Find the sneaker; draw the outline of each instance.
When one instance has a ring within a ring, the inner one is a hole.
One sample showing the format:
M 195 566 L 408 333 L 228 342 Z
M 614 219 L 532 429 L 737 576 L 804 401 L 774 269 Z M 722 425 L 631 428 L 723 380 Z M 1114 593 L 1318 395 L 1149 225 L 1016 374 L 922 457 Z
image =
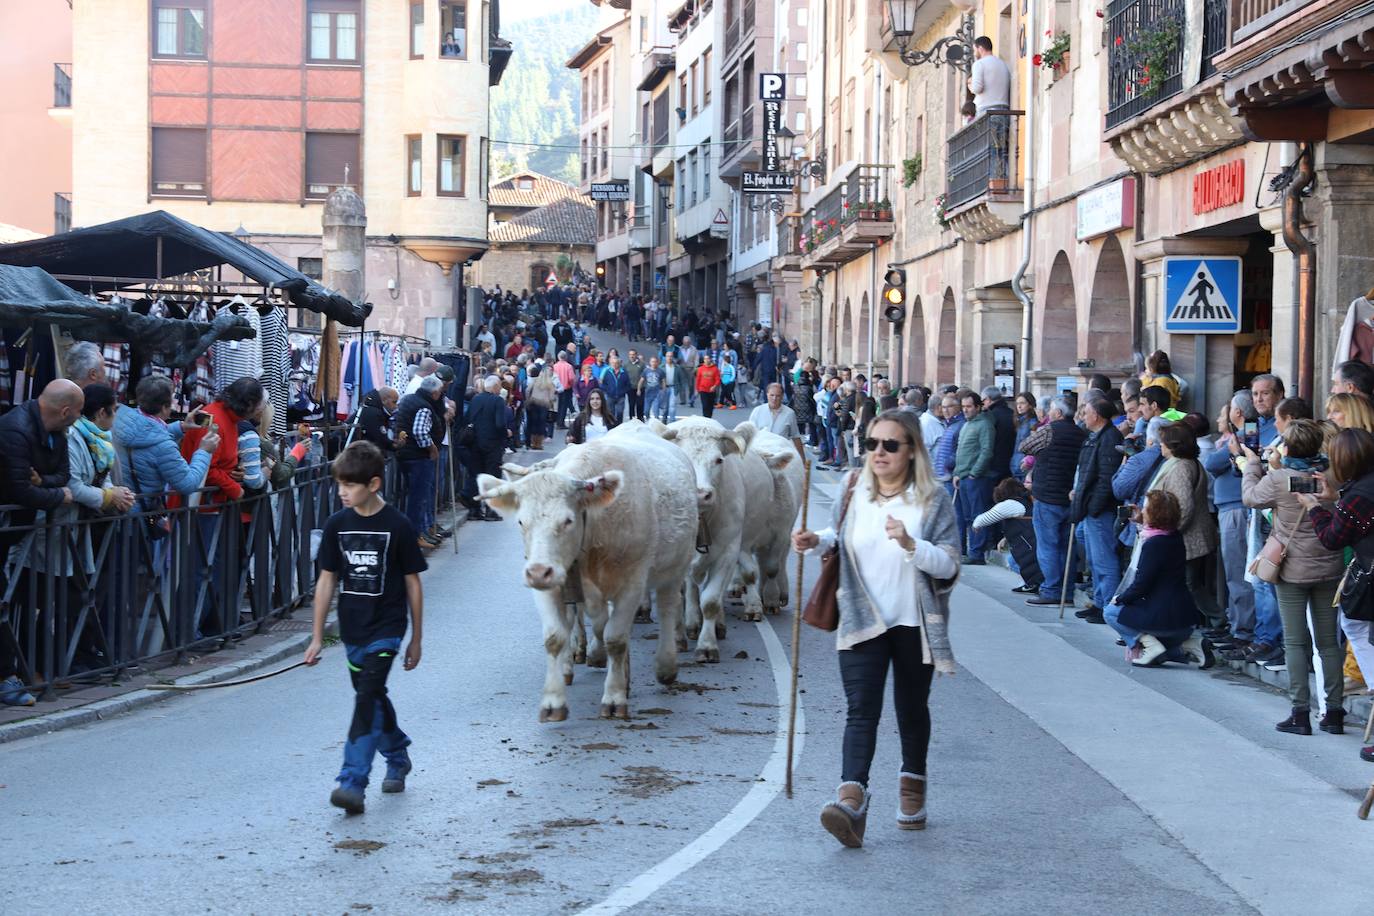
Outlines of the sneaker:
M 1360 755 L 1361 759 L 1370 762 L 1374 762 L 1374 745 L 1363 747 L 1360 751 Z
M 1249 662 L 1260 663 L 1273 653 L 1276 647 L 1268 643 L 1256 642 L 1249 647 L 1244 654 L 1244 661 Z
M 1237 640 L 1228 647 L 1222 649 L 1220 653 L 1223 658 L 1229 661 L 1244 661 L 1248 652 L 1253 645 L 1253 643 L 1241 640 Z
M 343 809 L 349 814 L 358 815 L 363 813 L 365 807 L 363 790 L 355 786 L 345 786 L 341 784 L 331 793 L 330 803 L 336 807 Z
M 1272 671 L 1282 671 L 1286 670 L 1286 658 L 1281 648 L 1276 654 L 1267 659 L 1262 662 L 1263 667 L 1267 670 Z
M 408 758 L 399 766 L 389 764 L 381 788 L 382 792 L 388 794 L 401 793 L 405 791 L 405 779 L 412 769 L 412 764 Z
M 1022 585 L 1011 589 L 1012 592 L 1016 594 L 1038 594 L 1038 586 Z
M 11 706 L 33 706 L 36 702 L 36 698 L 28 692 L 25 684 L 16 674 L 0 682 L 0 704 Z
M 1046 597 L 1042 595 L 1037 596 L 1027 599 L 1026 604 L 1033 606 L 1058 606 L 1061 600 L 1057 598 Z
M 481 518 L 485 521 L 489 521 L 498 522 L 503 520 L 503 517 L 488 507 Z
M 1087 623 L 1094 624 L 1101 624 L 1105 625 L 1106 621 L 1101 612 L 1101 609 L 1094 605 L 1091 605 L 1081 610 L 1075 612 L 1075 616 Z
M 1253 648 L 1246 660 L 1261 665 L 1277 659 L 1282 659 L 1284 651 L 1282 646 L 1269 646 L 1261 651 L 1259 651 Z
M 970 556 L 961 559 L 961 564 L 968 566 L 981 566 L 986 565 L 986 560 L 982 558 Z

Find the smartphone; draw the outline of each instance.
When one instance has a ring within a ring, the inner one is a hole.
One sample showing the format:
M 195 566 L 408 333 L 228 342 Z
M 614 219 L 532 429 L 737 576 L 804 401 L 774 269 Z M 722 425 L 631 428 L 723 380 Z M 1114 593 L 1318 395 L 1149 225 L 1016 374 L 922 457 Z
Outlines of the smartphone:
M 202 411 L 196 415 L 195 425 L 202 427 L 208 427 L 211 425 L 213 418 L 209 413 Z
M 1243 426 L 1243 440 L 1246 447 L 1252 450 L 1257 450 L 1259 447 L 1259 426 L 1257 421 L 1246 421 Z
M 1290 493 L 1298 493 L 1315 494 L 1321 491 L 1320 482 L 1317 477 L 1301 476 L 1293 476 L 1288 478 L 1288 489 Z

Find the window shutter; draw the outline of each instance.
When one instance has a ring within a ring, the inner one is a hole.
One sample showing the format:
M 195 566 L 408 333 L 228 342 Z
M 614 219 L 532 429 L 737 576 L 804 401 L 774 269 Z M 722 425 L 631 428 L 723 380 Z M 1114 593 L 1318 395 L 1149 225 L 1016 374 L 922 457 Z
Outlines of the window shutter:
M 331 133 L 306 133 L 306 166 L 305 171 L 308 196 L 327 194 L 330 189 L 345 184 L 345 166 L 348 172 L 347 183 L 355 187 L 361 187 L 360 138 L 358 134 Z
M 206 131 L 202 129 L 152 128 L 152 174 L 154 184 L 204 184 L 206 177 Z

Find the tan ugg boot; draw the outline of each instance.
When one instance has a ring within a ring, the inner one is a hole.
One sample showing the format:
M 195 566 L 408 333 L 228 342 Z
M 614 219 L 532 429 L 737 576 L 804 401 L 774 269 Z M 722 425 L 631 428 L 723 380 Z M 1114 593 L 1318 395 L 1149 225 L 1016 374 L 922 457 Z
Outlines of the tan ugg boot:
M 869 799 L 869 795 L 863 786 L 856 782 L 844 782 L 838 787 L 837 800 L 825 806 L 821 814 L 821 825 L 845 846 L 851 848 L 860 848 L 863 843 Z
M 899 808 L 897 814 L 897 821 L 899 828 L 907 830 L 924 830 L 926 826 L 926 777 L 906 772 L 900 772 L 899 777 Z

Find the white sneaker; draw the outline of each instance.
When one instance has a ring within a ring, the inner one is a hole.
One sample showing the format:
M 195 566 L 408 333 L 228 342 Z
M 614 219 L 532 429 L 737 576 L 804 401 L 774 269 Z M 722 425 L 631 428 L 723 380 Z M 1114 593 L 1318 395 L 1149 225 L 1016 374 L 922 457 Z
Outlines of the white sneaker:
M 1131 664 L 1139 667 L 1154 666 L 1162 663 L 1163 658 L 1167 651 L 1164 645 L 1151 635 L 1143 633 L 1138 639 L 1139 656 L 1131 659 Z

